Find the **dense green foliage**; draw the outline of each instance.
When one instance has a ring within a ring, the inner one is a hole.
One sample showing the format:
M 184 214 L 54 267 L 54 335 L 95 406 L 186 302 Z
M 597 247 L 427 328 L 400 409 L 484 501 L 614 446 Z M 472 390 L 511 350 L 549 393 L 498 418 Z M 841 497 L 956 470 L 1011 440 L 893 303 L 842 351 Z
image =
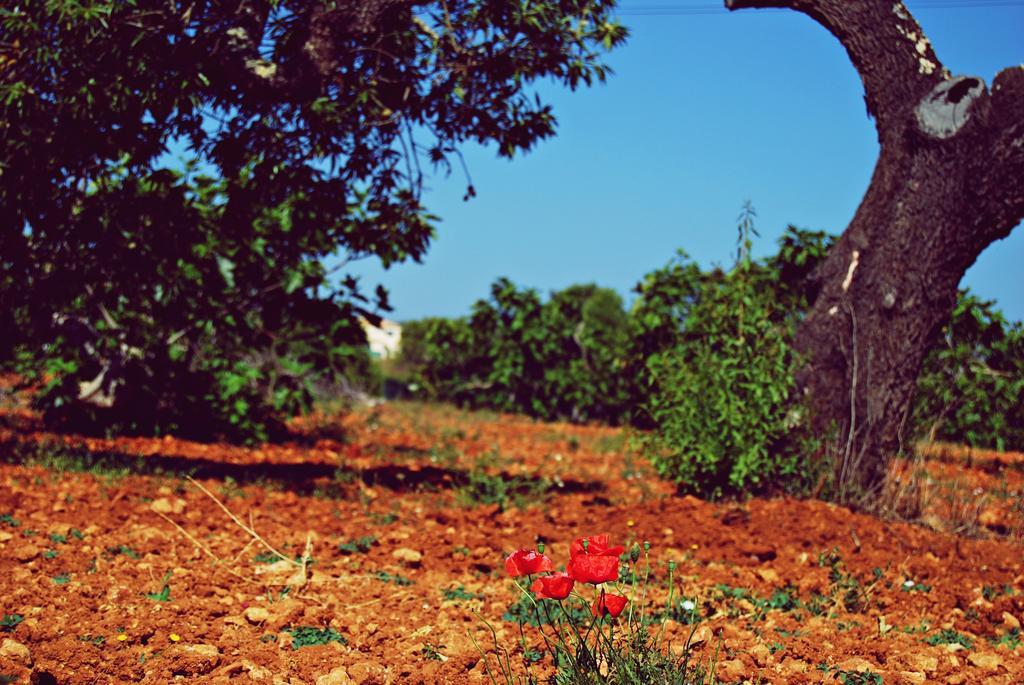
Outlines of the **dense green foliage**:
M 1024 450 L 1024 326 L 1020 323 L 1008 323 L 992 302 L 983 301 L 963 291 L 938 342 L 927 356 L 918 384 L 918 391 L 914 413 L 915 431 L 918 436 L 932 440 L 944 440 L 1000 449 Z
M 681 336 L 669 347 L 648 357 L 647 366 L 651 380 L 644 407 L 654 430 L 645 434 L 642 440 L 659 474 L 687 490 L 714 497 L 730 491 L 752 491 L 802 472 L 800 444 L 789 434 L 796 429 L 798 412 L 791 400 L 797 361 L 790 345 L 792 326 L 771 286 L 779 277 L 764 265 L 756 269 L 750 254 L 753 231 L 753 210 L 748 206 L 740 218 L 739 256 L 733 269 L 722 277 L 705 281 L 686 318 Z
M 620 421 L 628 417 L 631 399 L 621 378 L 628 342 L 628 318 L 621 299 L 615 292 L 591 285 L 576 285 L 554 294 L 544 303 L 536 291 L 517 288 L 506 279 L 500 279 L 492 285 L 490 299 L 476 302 L 470 317 L 459 319 L 428 319 L 403 326 L 403 360 L 412 373 L 412 380 L 425 396 L 457 402 L 461 405 L 524 413 L 548 419 Z
M 543 301 L 539 294 L 501 279 L 493 285 L 490 300 L 477 302 L 468 318 L 414 321 L 404 325 L 402 370 L 421 396 L 551 419 L 623 421 L 646 429 L 645 446 L 661 474 L 687 489 L 707 495 L 755 489 L 782 481 L 805 486 L 813 475 L 805 459 L 813 447 L 804 431 L 806 411 L 791 395 L 798 361 L 791 347 L 794 331 L 818 292 L 813 272 L 833 242 L 829 234 L 787 227 L 776 253 L 758 261 L 751 258 L 752 215 L 745 213 L 740 222 L 740 249 L 734 268 L 703 270 L 680 251 L 666 266 L 646 274 L 635 289 L 637 297 L 627 313 L 614 293 L 591 285 L 570 287 Z M 1020 324 L 1009 325 L 995 309 L 965 292 L 922 370 L 912 428 L 912 438 L 937 438 L 999 448 L 1024 448 L 1024 335 Z
M 339 271 L 350 259 L 375 258 L 387 265 L 425 254 L 436 220 L 420 202 L 425 173 L 450 171 L 465 140 L 495 145 L 508 158 L 555 133 L 554 114 L 531 90 L 538 79 L 575 87 L 606 77 L 599 53 L 623 41 L 626 32 L 609 18 L 614 4 L 606 0 L 559 2 L 453 0 L 413 3 L 384 0 L 245 0 L 235 3 L 199 3 L 156 0 L 30 0 L 0 7 L 0 331 L 0 360 L 47 384 L 40 400 L 52 420 L 80 417 L 87 425 L 126 431 L 265 437 L 274 420 L 306 407 L 316 388 L 355 382 L 369 371 L 357 317 L 388 308 L 384 291 L 363 295 L 356 280 Z

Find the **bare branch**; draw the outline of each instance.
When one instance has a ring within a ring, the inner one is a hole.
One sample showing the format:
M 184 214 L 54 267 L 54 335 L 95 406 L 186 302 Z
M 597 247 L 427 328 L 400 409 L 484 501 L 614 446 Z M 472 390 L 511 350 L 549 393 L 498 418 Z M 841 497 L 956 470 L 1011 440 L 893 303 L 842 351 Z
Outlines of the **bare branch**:
M 875 117 L 880 139 L 890 131 L 894 133 L 901 127 L 894 124 L 902 118 L 941 81 L 949 77 L 921 28 L 902 2 L 890 0 L 778 0 L 725 0 L 725 7 L 730 10 L 753 8 L 787 8 L 804 13 L 829 30 L 845 48 L 864 85 L 868 112 Z

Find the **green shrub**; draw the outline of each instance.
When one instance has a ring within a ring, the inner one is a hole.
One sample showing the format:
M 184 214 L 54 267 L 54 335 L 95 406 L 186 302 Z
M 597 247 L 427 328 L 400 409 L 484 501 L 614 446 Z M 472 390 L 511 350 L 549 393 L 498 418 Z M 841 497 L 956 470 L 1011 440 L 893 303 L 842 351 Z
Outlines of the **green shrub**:
M 721 279 L 703 283 L 687 316 L 680 342 L 647 360 L 653 388 L 645 409 L 655 431 L 641 439 L 660 475 L 678 484 L 684 490 L 715 498 L 727 492 L 761 489 L 780 476 L 795 476 L 801 465 L 797 450 L 784 444 L 797 412 L 791 410 L 791 396 L 794 386 L 793 374 L 797 360 L 790 344 L 791 327 L 780 322 L 772 290 L 761 287 L 761 278 L 750 257 L 753 212 L 748 205 L 740 219 L 740 251 L 736 267 Z

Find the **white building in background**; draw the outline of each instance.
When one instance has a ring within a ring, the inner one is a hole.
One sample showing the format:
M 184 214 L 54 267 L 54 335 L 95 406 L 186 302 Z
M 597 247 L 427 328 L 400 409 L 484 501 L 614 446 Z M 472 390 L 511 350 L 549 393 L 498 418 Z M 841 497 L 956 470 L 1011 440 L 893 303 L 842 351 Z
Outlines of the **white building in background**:
M 379 327 L 374 325 L 365 319 L 360 318 L 360 322 L 367 337 L 369 348 L 372 356 L 383 359 L 395 358 L 399 354 L 401 341 L 401 325 L 393 321 L 382 319 Z

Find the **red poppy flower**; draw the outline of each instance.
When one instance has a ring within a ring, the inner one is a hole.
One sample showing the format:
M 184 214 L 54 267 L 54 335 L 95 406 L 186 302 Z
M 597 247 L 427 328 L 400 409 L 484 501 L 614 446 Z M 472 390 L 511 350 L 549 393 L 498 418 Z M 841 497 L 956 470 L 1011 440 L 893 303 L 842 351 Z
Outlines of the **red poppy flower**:
M 580 554 L 570 561 L 567 568 L 568 574 L 578 581 L 587 583 L 596 584 L 615 581 L 618 577 L 619 560 L 617 556 L 595 556 Z
M 543 576 L 537 579 L 533 584 L 531 588 L 538 597 L 544 599 L 554 599 L 558 600 L 567 598 L 574 586 L 574 580 L 568 573 L 562 572 L 558 572 L 547 576 Z
M 622 612 L 628 601 L 626 597 L 620 595 L 608 594 L 602 592 L 592 605 L 592 613 L 594 617 L 600 617 L 608 615 L 614 618 L 618 617 Z
M 573 541 L 570 547 L 570 558 L 574 559 L 579 555 L 602 556 L 618 556 L 624 551 L 625 547 L 620 545 L 612 547 L 608 545 L 609 537 L 608 533 L 586 538 L 579 538 Z
M 506 569 L 510 576 L 515 577 L 526 575 L 530 575 L 542 572 L 553 571 L 553 566 L 552 562 L 548 557 L 533 550 L 520 549 L 514 552 L 506 558 L 505 563 Z

